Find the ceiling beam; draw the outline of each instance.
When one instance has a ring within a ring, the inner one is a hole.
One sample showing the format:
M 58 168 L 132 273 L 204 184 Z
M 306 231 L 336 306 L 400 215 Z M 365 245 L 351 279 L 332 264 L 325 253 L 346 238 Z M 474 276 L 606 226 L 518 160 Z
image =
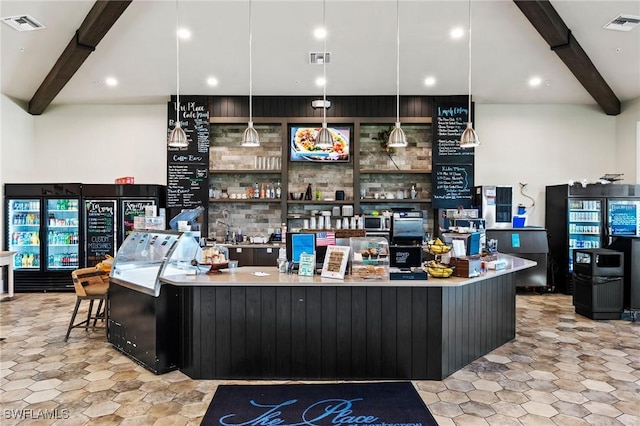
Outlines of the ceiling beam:
M 620 115 L 621 106 L 619 100 L 594 65 L 557 12 L 548 0 L 513 0 L 516 5 L 565 64 L 587 91 L 596 101 L 607 115 Z
M 76 72 L 133 0 L 97 0 L 85 18 L 83 22 L 38 89 L 29 103 L 28 113 L 40 116 Z

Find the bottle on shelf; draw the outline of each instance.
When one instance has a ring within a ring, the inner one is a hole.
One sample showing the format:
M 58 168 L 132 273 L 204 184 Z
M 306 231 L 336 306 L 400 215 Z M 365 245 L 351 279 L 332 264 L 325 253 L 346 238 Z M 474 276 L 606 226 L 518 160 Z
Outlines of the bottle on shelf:
M 260 187 L 259 198 L 264 199 L 266 194 L 265 191 L 265 187 L 263 182 Z
M 275 191 L 275 198 L 281 199 L 281 194 L 282 190 L 281 189 L 280 182 L 277 182 L 277 185 Z
M 253 195 L 255 199 L 258 199 L 260 196 L 260 190 L 258 182 L 257 181 L 254 185 L 254 190 Z

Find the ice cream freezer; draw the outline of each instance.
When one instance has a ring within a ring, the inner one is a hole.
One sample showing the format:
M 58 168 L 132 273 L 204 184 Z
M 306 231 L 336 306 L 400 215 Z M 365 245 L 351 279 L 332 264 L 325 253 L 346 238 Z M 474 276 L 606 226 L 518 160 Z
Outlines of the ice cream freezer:
M 486 229 L 486 240 L 497 240 L 497 248 L 500 253 L 504 253 L 531 260 L 537 262 L 537 266 L 520 271 L 515 274 L 516 285 L 520 287 L 549 287 L 547 281 L 547 258 L 549 251 L 547 232 L 546 228 L 536 227 L 526 227 L 522 228 Z

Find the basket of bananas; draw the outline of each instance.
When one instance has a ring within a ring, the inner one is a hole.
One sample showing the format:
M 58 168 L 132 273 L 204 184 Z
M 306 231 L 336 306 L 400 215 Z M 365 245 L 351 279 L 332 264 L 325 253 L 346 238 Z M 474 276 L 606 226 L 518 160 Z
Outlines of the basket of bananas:
M 448 253 L 451 249 L 452 245 L 443 243 L 439 237 L 434 240 L 428 240 L 427 245 L 428 251 L 432 254 L 437 255 L 444 254 Z
M 431 260 L 423 263 L 423 268 L 427 273 L 433 277 L 440 278 L 447 278 L 452 275 L 454 267 L 453 265 L 448 265 L 440 263 L 434 260 Z

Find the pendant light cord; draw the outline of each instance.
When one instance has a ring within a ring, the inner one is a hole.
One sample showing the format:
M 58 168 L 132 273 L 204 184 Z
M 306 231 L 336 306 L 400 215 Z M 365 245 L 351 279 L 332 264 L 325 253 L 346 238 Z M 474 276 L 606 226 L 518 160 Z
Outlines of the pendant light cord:
M 252 4 L 251 0 L 249 0 L 249 122 L 252 123 Z
M 326 44 L 327 33 L 326 24 L 326 0 L 323 0 L 323 27 L 325 34 L 323 41 L 323 80 L 324 78 L 323 87 L 323 127 L 326 127 L 326 87 L 327 83 L 326 78 L 326 63 L 327 59 Z
M 175 31 L 176 31 L 175 35 L 176 39 L 176 73 L 177 81 L 176 104 L 176 125 L 180 126 L 179 116 L 180 104 L 179 96 L 180 88 L 179 90 L 180 74 L 179 69 L 180 69 L 179 65 L 180 61 L 179 48 L 179 13 L 178 0 L 176 0 L 176 26 Z
M 472 123 L 471 116 L 471 56 L 471 0 L 469 0 L 468 11 L 468 70 L 468 91 L 469 89 L 468 96 L 468 123 Z
M 399 102 L 399 87 L 400 58 L 399 60 L 400 54 L 400 29 L 399 6 L 399 0 L 396 0 L 397 29 L 397 52 L 396 75 L 396 91 L 397 103 L 396 101 L 397 109 L 397 118 L 396 123 L 400 123 L 399 116 L 399 109 L 400 111 Z

